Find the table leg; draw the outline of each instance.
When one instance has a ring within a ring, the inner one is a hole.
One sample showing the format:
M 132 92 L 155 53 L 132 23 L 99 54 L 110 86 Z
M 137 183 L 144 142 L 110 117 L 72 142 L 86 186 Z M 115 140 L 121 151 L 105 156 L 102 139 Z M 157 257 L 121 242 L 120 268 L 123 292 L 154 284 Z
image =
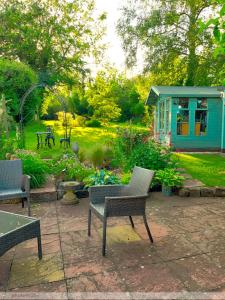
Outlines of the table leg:
M 42 249 L 41 238 L 41 234 L 37 236 L 38 248 L 38 255 L 40 261 L 42 258 Z

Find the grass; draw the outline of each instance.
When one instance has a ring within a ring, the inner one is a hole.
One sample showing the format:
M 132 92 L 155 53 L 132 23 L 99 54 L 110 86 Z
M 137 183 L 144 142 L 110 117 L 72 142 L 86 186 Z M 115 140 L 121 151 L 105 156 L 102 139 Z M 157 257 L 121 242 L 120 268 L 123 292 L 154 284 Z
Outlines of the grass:
M 173 155 L 178 159 L 178 166 L 185 169 L 192 177 L 201 181 L 208 186 L 225 186 L 225 158 L 218 154 L 191 154 L 177 153 Z
M 57 157 L 60 153 L 64 153 L 65 151 L 64 147 L 60 147 L 59 139 L 64 136 L 64 131 L 62 127 L 55 127 L 55 121 L 42 121 L 40 122 L 33 122 L 25 127 L 25 131 L 26 145 L 26 149 L 32 150 L 38 152 L 42 158 L 52 158 Z M 73 127 L 71 134 L 71 143 L 78 142 L 79 147 L 82 152 L 84 152 L 86 157 L 89 158 L 93 150 L 104 145 L 110 144 L 112 140 L 116 137 L 117 128 L 125 128 L 129 126 L 128 124 L 124 123 L 119 123 L 115 124 L 110 124 L 105 127 L 98 128 L 84 127 Z M 56 146 L 54 146 L 50 149 L 46 147 L 41 148 L 37 150 L 37 144 L 36 131 L 46 131 L 46 126 L 53 126 L 55 135 L 56 142 Z M 131 125 L 135 128 L 142 131 L 146 131 L 149 130 L 145 127 L 137 125 Z

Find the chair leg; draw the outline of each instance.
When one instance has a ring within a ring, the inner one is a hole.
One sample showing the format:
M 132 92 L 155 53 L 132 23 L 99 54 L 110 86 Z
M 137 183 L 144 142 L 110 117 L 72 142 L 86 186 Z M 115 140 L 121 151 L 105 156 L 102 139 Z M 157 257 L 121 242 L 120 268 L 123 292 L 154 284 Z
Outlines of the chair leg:
M 28 212 L 28 216 L 31 216 L 31 207 L 30 200 L 30 196 L 28 196 L 27 199 Z
M 105 251 L 106 253 L 105 249 L 106 251 L 106 233 L 107 223 L 107 219 L 106 217 L 103 221 L 103 238 L 102 251 L 102 255 L 105 256 Z
M 131 216 L 129 216 L 130 221 L 132 228 L 134 228 L 134 224 L 133 220 Z
M 88 220 L 88 236 L 91 236 L 91 212 L 92 214 L 91 209 L 89 209 Z
M 153 238 L 150 231 L 147 221 L 146 215 L 144 213 L 143 218 L 144 222 L 148 235 L 151 242 L 152 244 L 153 242 Z

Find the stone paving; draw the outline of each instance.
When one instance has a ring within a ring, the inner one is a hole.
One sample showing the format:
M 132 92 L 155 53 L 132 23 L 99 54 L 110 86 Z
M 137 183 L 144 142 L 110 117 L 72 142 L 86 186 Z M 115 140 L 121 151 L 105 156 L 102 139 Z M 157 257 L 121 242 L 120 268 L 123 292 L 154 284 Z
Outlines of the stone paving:
M 165 197 L 160 193 L 153 193 L 147 204 L 147 214 L 149 223 L 154 239 L 154 245 L 150 244 L 141 218 L 134 216 L 135 230 L 130 226 L 128 218 L 110 218 L 107 236 L 107 255 L 104 259 L 101 255 L 101 224 L 97 218 L 93 217 L 92 237 L 87 237 L 87 221 L 88 199 L 81 199 L 80 204 L 76 206 L 62 206 L 58 201 L 33 204 L 33 215 L 41 219 L 43 254 L 43 259 L 39 262 L 37 255 L 36 239 L 24 242 L 0 257 L 0 291 L 33 292 L 65 292 L 66 296 L 71 292 L 142 292 L 225 291 L 225 198 L 195 198 Z M 27 213 L 17 204 L 1 204 L 0 209 L 20 213 Z

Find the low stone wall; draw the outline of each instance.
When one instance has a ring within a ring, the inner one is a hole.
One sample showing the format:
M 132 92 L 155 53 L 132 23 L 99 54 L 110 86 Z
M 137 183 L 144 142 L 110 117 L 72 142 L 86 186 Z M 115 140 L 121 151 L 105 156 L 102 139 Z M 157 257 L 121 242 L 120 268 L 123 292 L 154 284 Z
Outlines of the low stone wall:
M 44 188 L 32 189 L 30 194 L 31 200 L 35 202 L 48 201 L 52 201 L 57 200 L 57 193 L 55 188 L 53 187 L 49 187 L 51 188 Z
M 181 188 L 178 192 L 178 195 L 181 197 L 225 197 L 225 187 L 210 187 L 202 186 L 200 187 L 185 187 Z

